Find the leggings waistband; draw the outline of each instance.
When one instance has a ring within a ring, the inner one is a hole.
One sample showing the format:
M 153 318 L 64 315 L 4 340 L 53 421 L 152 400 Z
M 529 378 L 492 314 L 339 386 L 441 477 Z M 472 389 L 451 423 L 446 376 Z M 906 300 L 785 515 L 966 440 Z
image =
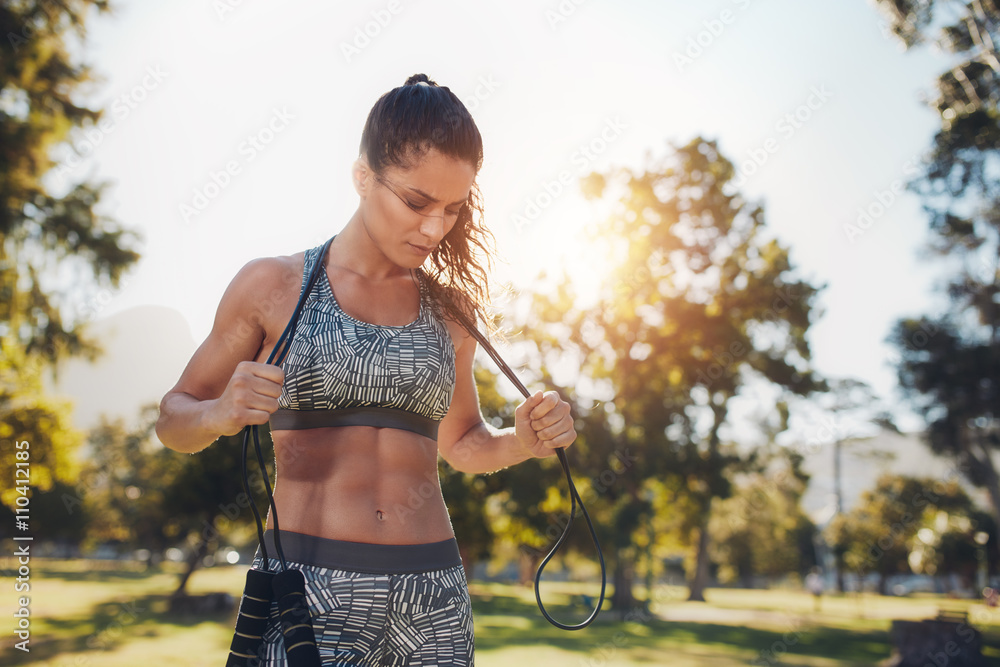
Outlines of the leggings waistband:
M 439 542 L 409 545 L 378 544 L 342 541 L 293 532 L 280 530 L 280 539 L 284 555 L 287 560 L 303 564 L 326 568 L 378 574 L 399 574 L 431 571 L 450 568 L 461 564 L 457 541 L 453 538 Z M 269 559 L 278 559 L 273 530 L 268 528 L 263 535 Z M 255 557 L 262 557 L 259 546 Z

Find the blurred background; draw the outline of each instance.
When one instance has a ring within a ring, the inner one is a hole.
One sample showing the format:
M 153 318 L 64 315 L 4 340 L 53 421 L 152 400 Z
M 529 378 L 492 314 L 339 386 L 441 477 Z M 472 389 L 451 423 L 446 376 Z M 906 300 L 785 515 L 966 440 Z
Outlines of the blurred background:
M 378 97 L 420 71 L 464 100 L 483 134 L 486 158 L 478 180 L 501 259 L 493 274 L 501 351 L 531 389 L 557 389 L 574 405 L 579 435 L 569 459 L 608 560 L 609 599 L 597 624 L 570 636 L 544 624 L 529 583 L 568 518 L 566 482 L 551 461 L 525 464 L 490 475 L 464 475 L 441 463 L 442 484 L 472 583 L 480 664 L 574 664 L 907 664 L 905 623 L 940 618 L 936 634 L 992 665 L 1000 656 L 1000 618 L 997 614 L 1000 412 L 1000 163 L 1000 10 L 994 0 L 704 1 L 515 0 L 500 4 L 396 0 L 354 3 L 246 0 L 138 2 L 0 0 L 0 472 L 1 564 L 16 584 L 0 601 L 16 623 L 0 651 L 5 664 L 132 665 L 158 655 L 160 664 L 219 664 L 226 659 L 237 597 L 257 539 L 237 470 L 238 438 L 224 438 L 195 457 L 166 450 L 152 433 L 159 402 L 210 330 L 221 295 L 240 267 L 256 257 L 295 253 L 320 244 L 344 226 L 358 203 L 348 178 L 365 118 Z M 579 523 L 541 588 L 563 617 L 583 619 L 601 587 L 595 551 Z M 484 354 L 477 370 L 484 415 L 496 426 L 512 425 L 518 395 Z M 29 566 L 15 555 L 29 543 Z

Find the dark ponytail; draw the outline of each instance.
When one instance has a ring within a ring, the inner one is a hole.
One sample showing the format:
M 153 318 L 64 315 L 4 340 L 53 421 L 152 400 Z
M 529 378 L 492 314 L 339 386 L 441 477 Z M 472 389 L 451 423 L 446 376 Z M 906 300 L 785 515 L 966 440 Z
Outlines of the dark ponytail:
M 415 74 L 409 77 L 406 81 L 404 85 L 414 85 L 420 83 L 425 83 L 434 85 L 438 85 L 433 82 L 428 78 L 426 74 L 421 73 L 419 74 Z

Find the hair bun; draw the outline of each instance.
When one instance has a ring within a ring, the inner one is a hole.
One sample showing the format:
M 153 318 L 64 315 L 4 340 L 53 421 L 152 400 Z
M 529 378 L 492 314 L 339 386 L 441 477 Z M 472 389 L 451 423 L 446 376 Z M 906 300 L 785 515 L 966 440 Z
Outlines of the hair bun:
M 429 79 L 426 74 L 420 73 L 411 76 L 407 79 L 404 85 L 412 85 L 423 84 L 433 86 L 438 86 L 435 82 Z

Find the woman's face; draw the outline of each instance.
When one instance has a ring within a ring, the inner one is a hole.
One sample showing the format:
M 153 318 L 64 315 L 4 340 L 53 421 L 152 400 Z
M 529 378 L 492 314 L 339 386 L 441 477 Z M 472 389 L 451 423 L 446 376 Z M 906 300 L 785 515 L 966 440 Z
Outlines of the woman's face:
M 378 176 L 368 167 L 359 184 L 362 196 L 362 216 L 365 227 L 373 241 L 390 261 L 404 268 L 418 268 L 456 223 L 461 209 L 468 199 L 476 175 L 474 167 L 470 163 L 445 155 L 430 147 L 413 167 L 406 169 L 391 167 Z

